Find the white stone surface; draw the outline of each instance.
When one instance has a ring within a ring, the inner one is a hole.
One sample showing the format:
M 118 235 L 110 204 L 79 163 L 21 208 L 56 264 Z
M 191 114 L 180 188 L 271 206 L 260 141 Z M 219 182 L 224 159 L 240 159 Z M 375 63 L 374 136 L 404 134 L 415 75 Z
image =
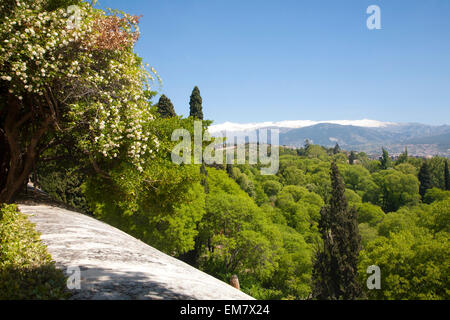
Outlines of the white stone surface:
M 81 289 L 73 291 L 74 295 L 72 299 L 142 299 L 245 300 L 253 298 L 225 283 L 181 261 L 167 255 L 123 232 L 107 224 L 82 214 L 56 207 L 45 205 L 28 205 L 22 204 L 18 206 L 22 212 L 28 215 L 31 222 L 35 223 L 38 231 L 42 234 L 41 239 L 48 247 L 49 252 L 55 261 L 58 268 L 65 270 L 69 267 L 79 267 L 81 271 Z

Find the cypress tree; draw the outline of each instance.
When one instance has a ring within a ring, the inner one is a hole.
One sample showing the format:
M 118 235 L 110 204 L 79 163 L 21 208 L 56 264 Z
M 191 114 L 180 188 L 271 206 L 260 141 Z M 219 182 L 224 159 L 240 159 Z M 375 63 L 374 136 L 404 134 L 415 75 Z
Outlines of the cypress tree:
M 408 159 L 408 151 L 406 146 L 405 149 L 403 153 L 399 155 L 398 160 L 397 158 L 396 164 L 398 164 L 405 163 Z
M 341 149 L 338 143 L 336 143 L 334 148 L 333 151 L 334 154 L 338 154 L 341 150 Z
M 450 176 L 448 164 L 448 160 L 446 158 L 445 162 L 444 173 L 445 189 L 446 190 L 450 190 Z
M 422 165 L 420 169 L 418 174 L 418 178 L 420 183 L 419 190 L 419 192 L 422 198 L 423 199 L 427 190 L 432 188 L 432 179 L 430 169 L 427 161 L 425 161 Z
M 331 174 L 332 190 L 330 199 L 327 205 L 322 208 L 320 214 L 319 228 L 323 241 L 323 246 L 316 254 L 312 276 L 313 284 L 313 298 L 334 300 L 345 299 L 356 299 L 362 297 L 362 291 L 358 281 L 357 266 L 359 252 L 361 248 L 361 243 L 356 216 L 356 210 L 348 207 L 348 203 L 345 194 L 345 185 L 335 162 L 331 164 Z
M 391 165 L 391 160 L 389 156 L 388 151 L 386 149 L 382 148 L 382 150 L 381 165 L 382 169 L 388 169 Z
M 307 149 L 310 147 L 311 143 L 309 139 L 305 139 L 304 149 L 306 150 Z
M 231 178 L 233 170 L 233 165 L 231 164 L 226 164 L 226 171 L 227 173 Z
M 209 192 L 209 186 L 207 180 L 208 172 L 206 168 L 206 166 L 204 162 L 202 162 L 202 164 L 200 168 L 200 172 L 202 176 L 201 180 L 201 184 L 204 188 L 205 193 L 208 194 Z
M 202 104 L 202 99 L 201 97 L 199 87 L 195 86 L 190 97 L 190 103 L 189 101 L 190 109 L 190 116 L 200 120 L 203 120 Z
M 173 104 L 172 103 L 170 99 L 168 98 L 163 94 L 161 96 L 157 105 L 157 110 L 159 114 L 160 114 L 162 118 L 168 118 L 175 117 L 176 115 Z
M 357 157 L 356 156 L 355 152 L 353 151 L 351 151 L 351 152 L 348 159 L 349 159 L 349 164 L 352 165 L 354 164 L 354 159 L 355 161 Z

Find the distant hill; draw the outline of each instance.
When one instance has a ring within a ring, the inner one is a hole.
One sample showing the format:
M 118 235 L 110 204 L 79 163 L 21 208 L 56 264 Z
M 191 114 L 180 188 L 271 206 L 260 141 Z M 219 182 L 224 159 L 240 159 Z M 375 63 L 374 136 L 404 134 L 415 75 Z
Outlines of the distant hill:
M 444 149 L 450 149 L 450 132 L 438 135 L 425 137 L 415 138 L 407 140 L 408 144 L 436 144 L 440 147 Z
M 370 154 L 379 154 L 382 146 L 386 148 L 392 153 L 400 153 L 407 147 L 410 154 L 420 156 L 435 155 L 450 156 L 450 125 L 435 126 L 416 123 L 402 123 L 382 122 L 364 119 L 353 121 L 345 120 L 328 122 L 324 121 L 316 122 L 304 120 L 300 121 L 265 122 L 261 123 L 241 124 L 228 123 L 212 126 L 210 132 L 214 135 L 226 132 L 231 135 L 240 136 L 247 136 L 252 130 L 276 128 L 280 130 L 280 145 L 299 147 L 304 145 L 306 138 L 313 143 L 329 147 L 333 146 L 337 143 L 345 149 L 366 152 Z
M 333 146 L 337 143 L 343 146 L 350 146 L 363 145 L 373 143 L 382 143 L 382 142 L 393 138 L 393 134 L 389 132 L 385 132 L 363 127 L 338 125 L 325 123 L 298 129 L 293 129 L 280 134 L 280 144 L 285 145 L 302 146 L 307 138 L 313 143 L 325 146 Z

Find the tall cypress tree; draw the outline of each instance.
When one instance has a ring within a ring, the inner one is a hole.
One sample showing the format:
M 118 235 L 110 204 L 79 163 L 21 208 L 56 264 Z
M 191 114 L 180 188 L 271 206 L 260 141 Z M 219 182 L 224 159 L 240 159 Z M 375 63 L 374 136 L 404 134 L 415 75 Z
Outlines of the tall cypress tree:
M 208 194 L 209 192 L 209 187 L 207 179 L 208 175 L 208 170 L 207 172 L 206 166 L 204 162 L 202 162 L 202 164 L 200 168 L 200 172 L 202 176 L 201 180 L 201 184 L 204 188 L 205 193 Z
M 349 164 L 352 165 L 353 165 L 355 160 L 357 159 L 356 155 L 354 151 L 351 151 L 351 152 L 348 158 L 349 160 Z
M 399 164 L 407 162 L 408 158 L 408 151 L 406 146 L 405 149 L 403 153 L 399 155 L 398 160 L 397 158 L 396 164 Z
M 341 149 L 338 143 L 336 143 L 334 148 L 333 150 L 333 154 L 336 154 L 340 152 L 341 150 Z
M 427 161 L 425 161 L 422 165 L 420 169 L 418 174 L 418 178 L 420 183 L 419 190 L 419 192 L 422 198 L 423 199 L 427 190 L 432 188 L 432 179 L 430 169 Z
M 203 120 L 202 104 L 202 99 L 201 97 L 199 87 L 195 86 L 190 97 L 190 103 L 189 101 L 190 109 L 190 116 L 200 120 Z
M 353 208 L 349 209 L 347 200 L 345 196 L 345 185 L 335 162 L 331 164 L 331 174 L 332 190 L 330 199 L 327 205 L 321 209 L 321 217 L 319 223 L 319 230 L 322 236 L 323 242 L 323 247 L 316 254 L 313 272 L 313 297 L 317 299 L 327 299 L 334 300 L 343 299 L 347 300 L 360 298 L 362 295 L 361 287 L 358 281 L 357 270 L 358 255 L 361 248 L 361 243 L 356 216 L 356 212 Z
M 444 173 L 445 189 L 446 190 L 450 190 L 450 176 L 448 164 L 448 160 L 446 158 L 445 162 Z
M 388 169 L 391 165 L 391 160 L 389 156 L 388 151 L 386 149 L 382 148 L 382 154 L 381 161 L 380 159 L 382 169 Z
M 162 118 L 169 118 L 177 116 L 176 115 L 176 111 L 175 113 L 174 107 L 170 99 L 163 94 L 160 98 L 157 105 L 157 110 L 159 114 L 160 114 Z

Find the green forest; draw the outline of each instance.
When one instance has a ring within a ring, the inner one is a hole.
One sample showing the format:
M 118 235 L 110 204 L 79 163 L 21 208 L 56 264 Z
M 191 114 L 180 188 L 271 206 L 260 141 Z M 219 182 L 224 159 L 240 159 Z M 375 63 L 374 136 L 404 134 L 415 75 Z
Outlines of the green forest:
M 181 127 L 193 133 L 195 120 L 202 120 L 204 132 L 214 119 L 203 119 L 203 108 L 208 108 L 192 74 L 193 92 L 185 96 L 190 108 L 190 117 L 178 116 L 170 98 L 164 95 L 156 99 L 159 74 L 134 53 L 133 46 L 139 35 L 138 18 L 121 12 L 97 10 L 87 2 L 65 0 L 7 1 L 0 4 L 0 149 L 0 203 L 12 203 L 30 176 L 34 183 L 54 198 L 110 224 L 158 249 L 226 282 L 234 275 L 238 276 L 242 291 L 258 299 L 450 299 L 450 243 L 450 179 L 447 158 L 422 159 L 409 156 L 407 150 L 394 161 L 383 148 L 380 160 L 371 160 L 366 154 L 305 143 L 304 147 L 295 149 L 280 147 L 279 170 L 276 175 L 261 175 L 261 164 L 178 164 L 172 163 L 171 152 L 178 142 L 171 139 L 173 131 Z M 66 19 L 59 18 L 70 4 L 77 4 L 81 10 L 79 27 L 66 29 Z M 373 264 L 381 269 L 381 289 L 367 290 L 367 270 Z M 333 275 L 328 269 L 334 265 L 343 270 Z M 329 239 L 329 230 L 337 230 L 334 238 Z
M 365 154 L 325 148 L 317 145 L 308 145 L 300 149 L 280 148 L 280 169 L 277 175 L 261 175 L 258 165 L 228 165 L 210 166 L 192 165 L 180 167 L 169 162 L 170 153 L 144 170 L 150 175 L 145 179 L 121 166 L 108 171 L 109 175 L 119 180 L 113 184 L 71 163 L 49 163 L 38 168 L 38 185 L 58 199 L 80 208 L 159 249 L 227 282 L 233 274 L 238 275 L 242 290 L 258 299 L 303 299 L 311 297 L 313 288 L 312 273 L 316 254 L 323 243 L 319 229 L 321 211 L 331 196 L 330 164 L 334 161 L 343 179 L 348 206 L 356 211 L 361 247 L 358 259 L 359 281 L 361 288 L 366 288 L 367 266 L 376 265 L 382 270 L 381 290 L 365 290 L 360 297 L 378 299 L 449 299 L 449 250 L 450 191 L 445 189 L 445 170 L 448 159 L 437 157 L 427 160 L 405 156 L 393 162 L 389 157 L 379 160 L 369 160 Z M 157 120 L 163 128 L 193 120 L 175 117 Z M 422 181 L 417 177 L 425 171 Z M 149 186 L 148 179 L 155 181 Z

